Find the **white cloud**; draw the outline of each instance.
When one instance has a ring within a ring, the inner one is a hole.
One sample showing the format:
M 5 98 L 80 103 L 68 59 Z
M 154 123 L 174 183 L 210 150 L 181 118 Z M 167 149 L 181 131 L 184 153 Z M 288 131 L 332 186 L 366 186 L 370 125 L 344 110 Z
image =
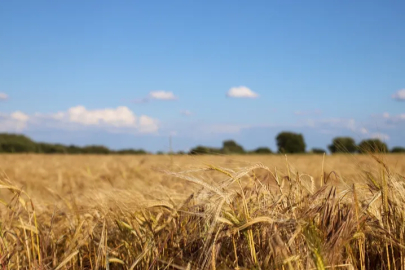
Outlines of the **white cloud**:
M 62 112 L 58 112 L 56 113 L 51 115 L 52 118 L 56 120 L 60 120 L 64 118 L 66 114 L 67 113 Z
M 382 117 L 386 124 L 387 123 L 398 123 L 403 121 L 404 119 L 405 121 L 405 113 L 400 114 L 396 115 L 391 115 L 388 113 L 384 113 L 381 115 L 377 115 L 381 118 Z
M 78 127 L 87 128 L 98 128 L 107 131 L 125 133 L 153 133 L 157 132 L 159 128 L 159 124 L 158 120 L 145 115 L 137 117 L 128 107 L 122 106 L 115 108 L 110 108 L 91 110 L 86 109 L 84 106 L 75 106 L 64 112 L 60 112 L 48 114 L 36 113 L 30 116 L 18 111 L 8 115 L 4 114 L 0 115 L 0 125 L 2 131 L 20 131 L 27 128 L 28 126 L 57 129 L 77 129 Z
M 6 93 L 0 92 L 0 100 L 7 100 L 8 99 L 8 95 Z
M 158 122 L 157 120 L 147 116 L 143 115 L 139 117 L 139 126 L 138 128 L 140 132 L 145 133 L 153 133 L 157 131 L 158 131 L 159 127 L 158 126 Z
M 390 139 L 390 136 L 386 134 L 378 132 L 370 133 L 369 130 L 363 127 L 364 128 L 360 128 L 359 131 L 361 134 L 366 135 L 374 139 L 379 139 L 385 141 Z
M 355 136 L 367 137 L 381 135 L 381 134 L 373 132 L 373 127 L 375 127 L 375 120 L 371 123 L 367 123 L 362 122 L 361 124 L 354 119 L 350 118 L 331 118 L 327 119 L 308 119 L 305 121 L 300 121 L 298 125 L 300 127 L 308 127 L 318 129 L 321 133 L 328 134 L 337 134 L 343 131 L 349 131 L 357 135 Z M 383 126 L 379 125 L 380 129 Z
M 402 90 L 398 90 L 394 95 L 393 93 L 392 98 L 400 101 L 405 101 L 405 89 L 400 89 Z
M 330 118 L 328 119 L 322 119 L 318 120 L 310 119 L 307 120 L 306 124 L 311 127 L 321 127 L 340 128 L 344 128 L 353 131 L 357 131 L 356 122 L 354 119 L 336 118 Z
M 192 114 L 192 112 L 188 110 L 184 110 L 180 112 L 181 114 L 187 116 L 191 116 Z
M 320 133 L 331 134 L 337 134 L 344 130 L 348 130 L 359 136 L 363 138 L 377 138 L 381 140 L 386 141 L 390 139 L 390 137 L 388 134 L 381 132 L 376 132 L 372 129 L 375 127 L 375 120 L 371 123 L 364 123 L 361 125 L 353 119 L 337 118 L 332 118 L 330 119 L 326 119 L 316 120 L 310 119 L 305 122 L 303 122 L 303 126 L 320 129 Z M 388 114 L 384 113 L 385 114 L 379 114 L 379 117 L 384 117 L 385 121 L 394 123 L 394 128 L 399 128 L 399 125 L 396 124 L 401 121 L 405 120 L 405 114 L 403 114 L 403 119 L 401 119 L 401 115 L 392 116 Z M 389 126 L 383 125 L 379 123 L 378 126 L 381 130 L 386 131 Z
M 244 86 L 240 86 L 238 87 L 234 87 L 230 89 L 227 93 L 228 98 L 229 97 L 236 98 L 257 98 L 259 95 L 248 88 Z
M 383 140 L 381 141 L 386 141 L 390 139 L 390 136 L 386 134 L 382 133 L 373 133 L 372 135 L 371 133 L 371 138 L 378 139 Z
M 20 111 L 17 111 L 15 112 L 10 115 L 11 117 L 11 119 L 13 119 L 17 121 L 23 122 L 27 122 L 29 118 L 29 116 L 25 114 Z
M 174 100 L 178 98 L 171 92 L 165 91 L 153 91 L 149 93 L 149 97 L 152 99 L 167 100 Z
M 151 91 L 148 96 L 141 98 L 134 99 L 132 102 L 136 104 L 140 104 L 147 103 L 152 100 L 154 99 L 157 100 L 176 100 L 177 98 L 174 94 L 173 92 L 165 91 Z
M 86 126 L 100 126 L 106 128 L 110 127 L 115 128 L 122 128 L 129 130 L 137 131 L 143 133 L 155 133 L 159 128 L 157 120 L 146 115 L 142 115 L 138 118 L 129 108 L 122 106 L 115 108 L 109 108 L 94 110 L 88 110 L 83 106 L 77 106 L 69 109 L 67 113 L 60 112 L 53 117 L 56 119 L 60 119 L 66 114 L 68 122 L 80 124 Z
M 363 127 L 363 128 L 360 129 L 360 133 L 363 134 L 368 134 L 368 130 L 367 129 Z
M 136 117 L 131 110 L 124 106 L 118 107 L 115 109 L 108 108 L 106 109 L 92 110 L 88 110 L 83 106 L 77 106 L 69 109 L 67 114 L 70 122 L 78 123 L 85 125 L 108 125 L 118 127 L 134 127 L 136 124 Z M 62 113 L 60 116 L 64 115 Z
M 10 114 L 0 114 L 0 132 L 20 132 L 24 130 L 27 126 L 27 124 L 30 118 L 29 116 L 25 114 L 20 111 L 17 111 Z
M 62 120 L 66 118 L 67 116 L 67 112 L 60 112 L 47 114 L 36 112 L 36 114 L 35 112 L 31 118 L 36 121 L 39 120 Z

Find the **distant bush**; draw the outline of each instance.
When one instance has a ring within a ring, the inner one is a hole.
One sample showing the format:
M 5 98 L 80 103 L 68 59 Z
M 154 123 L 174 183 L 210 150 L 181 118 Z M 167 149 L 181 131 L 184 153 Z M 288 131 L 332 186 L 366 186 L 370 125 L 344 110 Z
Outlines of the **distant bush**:
M 88 154 L 110 154 L 111 150 L 106 147 L 101 145 L 90 145 L 82 148 L 83 153 Z
M 148 152 L 142 149 L 130 149 L 112 150 L 102 145 L 89 145 L 84 147 L 73 145 L 56 144 L 41 142 L 36 142 L 24 135 L 8 133 L 0 133 L 0 153 L 32 153 L 55 154 L 110 154 L 137 155 L 148 154 Z M 361 153 L 376 152 L 388 152 L 388 148 L 385 143 L 377 139 L 373 139 L 363 140 L 357 147 L 353 138 L 347 137 L 336 137 L 328 147 L 331 153 L 353 153 L 357 151 Z M 189 154 L 272 154 L 272 150 L 267 147 L 260 147 L 251 151 L 247 151 L 240 145 L 232 140 L 224 140 L 221 148 L 206 147 L 200 145 L 192 149 L 187 153 L 180 151 L 176 153 L 170 151 L 168 154 L 182 155 Z M 302 134 L 290 132 L 282 132 L 277 135 L 276 140 L 279 153 L 305 153 L 306 145 Z M 395 147 L 389 152 L 394 153 L 405 153 L 405 147 Z M 309 153 L 322 154 L 327 152 L 324 149 L 318 148 L 313 148 Z M 166 153 L 160 151 L 155 154 L 162 155 Z
M 147 152 L 141 149 L 124 149 L 120 150 L 114 151 L 114 153 L 119 154 L 125 154 L 136 155 L 147 154 Z
M 250 153 L 259 154 L 271 154 L 273 153 L 270 148 L 266 147 L 260 147 L 256 149 L 250 152 Z
M 12 134 L 6 133 L 1 133 L 0 136 L 0 152 L 7 153 L 28 153 L 37 152 L 38 150 L 38 145 L 33 141 L 29 138 L 23 135 Z
M 276 140 L 278 148 L 279 153 L 305 153 L 306 144 L 305 143 L 304 138 L 302 134 L 300 134 L 289 132 L 282 132 L 277 135 Z
M 219 149 L 219 148 L 208 147 L 200 145 L 196 147 L 191 149 L 188 153 L 193 155 L 198 154 L 242 154 L 246 153 L 243 147 L 232 140 L 227 140 L 223 142 L 223 147 Z
M 141 149 L 126 149 L 115 151 L 111 150 L 105 146 L 99 145 L 91 145 L 83 147 L 72 145 L 67 146 L 60 144 L 55 144 L 40 142 L 35 142 L 29 138 L 23 135 L 6 133 L 0 133 L 0 153 L 32 153 L 55 154 L 61 153 L 72 154 L 130 154 L 147 154 L 147 152 Z
M 79 154 L 83 153 L 83 149 L 80 147 L 74 145 L 70 145 L 66 147 L 66 149 L 67 153 L 72 154 Z
M 388 152 L 388 148 L 386 144 L 380 140 L 378 139 L 369 139 L 361 141 L 358 147 L 360 153 L 366 153 L 373 152 L 371 153 L 381 152 L 385 153 Z
M 217 154 L 221 153 L 221 149 L 213 148 L 202 146 L 197 146 L 189 151 L 189 154 L 195 155 L 198 154 Z
M 326 150 L 319 148 L 313 148 L 311 151 L 311 153 L 316 154 L 322 154 L 326 153 Z
M 392 147 L 391 153 L 405 153 L 405 148 L 403 147 L 394 147 L 393 149 Z
M 223 146 L 221 150 L 222 150 L 221 152 L 225 154 L 229 154 L 232 153 L 237 154 L 241 154 L 245 153 L 245 152 L 244 148 L 240 145 L 238 145 L 235 141 L 231 140 L 227 140 L 223 142 Z
M 333 139 L 332 144 L 328 146 L 329 149 L 331 153 L 354 153 L 357 151 L 357 147 L 355 142 L 354 139 L 353 139 L 349 137 L 337 137 Z
M 48 154 L 59 153 L 67 153 L 67 147 L 63 145 L 59 144 L 40 143 L 37 143 L 38 149 L 38 153 L 44 153 Z

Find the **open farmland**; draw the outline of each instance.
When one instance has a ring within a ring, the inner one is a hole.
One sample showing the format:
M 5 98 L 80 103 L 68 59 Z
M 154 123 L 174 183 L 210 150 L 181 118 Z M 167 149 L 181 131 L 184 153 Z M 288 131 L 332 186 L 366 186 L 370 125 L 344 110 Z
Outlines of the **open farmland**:
M 26 155 L 2 155 L 0 159 L 1 179 L 0 264 L 6 269 L 244 269 L 325 269 L 334 265 L 346 269 L 405 269 L 405 219 L 405 190 L 404 185 L 405 155 L 362 155 L 292 155 L 287 158 L 283 155 L 241 156 L 168 156 Z

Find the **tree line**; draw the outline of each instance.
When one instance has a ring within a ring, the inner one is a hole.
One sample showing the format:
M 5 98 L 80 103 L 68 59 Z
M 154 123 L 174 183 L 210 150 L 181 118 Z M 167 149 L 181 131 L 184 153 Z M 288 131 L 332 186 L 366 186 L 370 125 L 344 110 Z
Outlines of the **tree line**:
M 40 142 L 36 142 L 24 135 L 4 133 L 0 133 L 0 153 L 33 153 L 56 154 L 151 154 L 142 149 L 129 149 L 113 150 L 101 145 L 90 145 L 82 147 L 74 145 L 55 144 Z M 357 144 L 353 138 L 347 137 L 335 137 L 332 141 L 328 148 L 331 153 L 357 153 L 380 152 L 405 153 L 405 148 L 401 147 L 396 147 L 389 149 L 385 143 L 378 139 L 366 139 Z M 322 154 L 328 151 L 318 148 L 314 148 L 307 152 L 303 134 L 284 131 L 276 135 L 277 153 L 309 153 Z M 274 153 L 269 147 L 262 147 L 252 150 L 246 150 L 240 145 L 232 140 L 225 140 L 221 148 L 216 148 L 204 146 L 198 146 L 192 149 L 187 153 L 181 151 L 173 154 L 266 154 L 270 154 Z M 157 154 L 164 154 L 162 151 Z
M 147 152 L 141 149 L 131 149 L 113 150 L 101 145 L 90 145 L 82 147 L 74 145 L 53 144 L 49 143 L 40 142 L 36 142 L 27 137 L 28 136 L 18 134 L 0 133 L 0 153 L 33 153 L 56 154 L 147 154 Z
M 405 153 L 405 148 L 401 147 L 395 147 L 389 150 L 387 144 L 378 139 L 366 139 L 357 144 L 353 138 L 347 137 L 335 137 L 332 141 L 328 148 L 331 153 L 359 153 L 380 152 Z M 278 134 L 276 138 L 276 142 L 278 150 L 277 153 L 310 153 L 321 154 L 326 153 L 326 150 L 318 148 L 314 148 L 307 152 L 304 137 L 302 134 L 284 131 Z M 214 148 L 202 146 L 197 146 L 190 151 L 190 154 L 232 154 L 230 153 L 239 154 L 269 154 L 273 153 L 269 147 L 260 147 L 252 151 L 245 151 L 242 146 L 231 140 L 228 140 L 223 142 L 222 148 Z

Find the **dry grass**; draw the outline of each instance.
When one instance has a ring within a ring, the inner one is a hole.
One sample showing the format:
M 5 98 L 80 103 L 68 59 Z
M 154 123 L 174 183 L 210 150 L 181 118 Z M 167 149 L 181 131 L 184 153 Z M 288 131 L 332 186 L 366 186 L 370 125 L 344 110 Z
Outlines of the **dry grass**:
M 280 156 L 181 157 L 159 156 L 68 156 L 2 155 L 0 159 L 0 234 L 0 269 L 405 269 L 405 178 L 405 156 L 398 155 L 376 156 L 360 156 L 342 155 L 322 157 L 305 155 L 288 157 Z

